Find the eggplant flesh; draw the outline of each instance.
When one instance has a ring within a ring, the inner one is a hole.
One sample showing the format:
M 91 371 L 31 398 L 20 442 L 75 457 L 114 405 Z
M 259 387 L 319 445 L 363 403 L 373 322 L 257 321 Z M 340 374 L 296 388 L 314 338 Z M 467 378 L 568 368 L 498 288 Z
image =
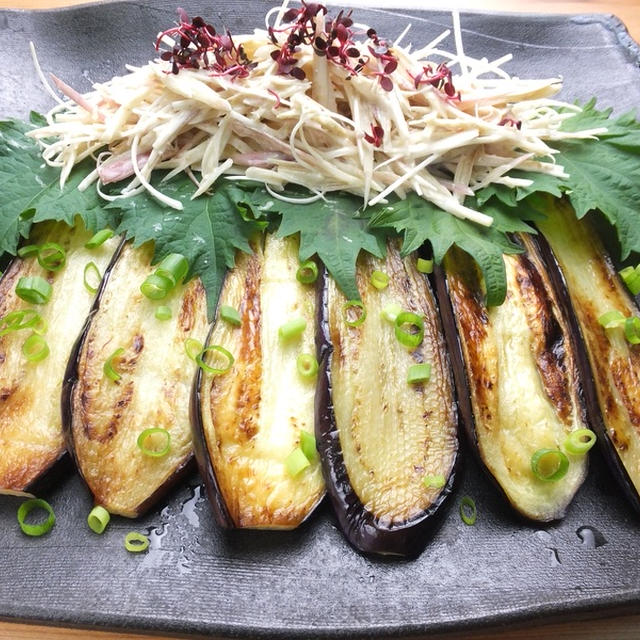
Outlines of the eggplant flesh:
M 72 229 L 63 223 L 42 223 L 35 227 L 29 242 L 35 244 L 56 242 L 66 250 L 66 263 L 59 271 L 51 272 L 40 266 L 35 256 L 13 259 L 0 282 L 0 317 L 21 309 L 35 309 L 45 321 L 46 332 L 44 337 L 51 353 L 40 362 L 29 362 L 22 353 L 22 345 L 32 333 L 31 329 L 9 332 L 0 338 L 0 493 L 16 493 L 25 492 L 66 453 L 60 414 L 60 397 L 67 361 L 96 296 L 87 290 L 84 283 L 84 267 L 90 262 L 94 262 L 101 274 L 106 268 L 119 242 L 115 237 L 94 250 L 84 248 L 91 235 L 79 221 Z M 15 288 L 21 277 L 37 276 L 45 278 L 52 285 L 52 295 L 45 305 L 28 304 L 16 295 Z
M 640 512 L 640 345 L 632 345 L 625 339 L 623 328 L 605 329 L 597 322 L 600 316 L 608 311 L 619 310 L 625 316 L 640 316 L 640 310 L 616 270 L 591 223 L 585 219 L 578 221 L 571 207 L 564 201 L 557 201 L 546 208 L 548 218 L 538 225 L 553 253 L 549 258 L 558 262 L 586 348 L 595 390 L 593 427 L 615 474 L 636 510 Z
M 98 504 L 112 513 L 135 518 L 148 509 L 187 469 L 193 453 L 189 415 L 190 388 L 198 365 L 186 353 L 185 342 L 190 337 L 203 343 L 207 333 L 206 294 L 199 280 L 176 286 L 168 297 L 158 303 L 148 299 L 140 292 L 140 285 L 155 268 L 151 266 L 152 248 L 148 245 L 138 248 L 126 245 L 106 276 L 98 306 L 85 331 L 69 364 L 63 400 L 66 434 L 78 468 Z M 166 429 L 170 436 L 170 451 L 162 457 L 147 456 L 137 444 L 138 436 L 148 428 Z M 124 353 L 112 363 L 121 379 L 114 381 L 104 374 L 104 364 L 119 347 Z M 170 320 L 159 320 L 154 316 L 159 303 L 170 307 L 172 314 Z
M 348 326 L 344 317 L 345 297 L 332 279 L 325 275 L 319 306 L 321 322 L 318 340 L 322 356 L 316 404 L 316 434 L 329 494 L 340 525 L 351 544 L 362 552 L 408 556 L 417 555 L 424 547 L 435 513 L 451 490 L 458 448 L 457 417 L 452 376 L 436 305 L 427 277 L 417 271 L 415 254 L 403 259 L 395 245 L 389 245 L 384 261 L 367 254 L 360 257 L 357 268 L 357 283 L 367 318 L 358 326 Z M 424 339 L 413 351 L 402 345 L 395 336 L 394 325 L 381 312 L 390 305 L 397 305 L 424 318 Z M 407 379 L 409 367 L 423 363 L 431 364 L 429 381 L 410 384 Z M 375 270 L 385 272 L 390 279 L 387 288 L 378 291 L 369 281 Z M 442 486 L 426 487 L 424 478 L 441 478 Z
M 313 433 L 315 380 L 302 378 L 295 367 L 298 355 L 304 353 L 314 355 L 315 309 L 315 286 L 297 282 L 298 244 L 294 238 L 281 239 L 267 233 L 263 245 L 256 246 L 253 255 L 241 254 L 234 269 L 227 274 L 219 302 L 237 309 L 241 317 L 241 325 L 236 327 L 218 317 L 207 343 L 221 346 L 232 354 L 235 361 L 230 371 L 219 376 L 200 373 L 196 385 L 195 411 L 197 426 L 195 434 L 196 455 L 218 523 L 224 527 L 275 529 L 295 528 L 308 517 L 324 495 L 324 485 L 317 456 L 308 467 L 293 477 L 286 471 L 285 460 L 300 443 L 300 431 Z M 284 341 L 279 338 L 279 327 L 296 318 L 305 319 L 306 327 L 301 336 Z
M 460 387 L 458 391 L 465 427 L 481 462 L 514 508 L 528 519 L 545 522 L 561 518 L 587 475 L 588 456 L 569 456 L 570 466 L 566 476 L 555 482 L 542 480 L 534 475 L 531 466 L 532 455 L 539 449 L 561 449 L 571 431 L 588 427 L 583 399 L 577 349 L 566 313 L 538 252 L 528 237 L 523 235 L 518 237 L 525 253 L 504 256 L 508 287 L 505 302 L 500 306 L 487 308 L 484 303 L 482 276 L 475 262 L 463 251 L 455 248 L 445 257 L 446 282 L 454 316 L 445 321 L 445 326 L 458 331 L 458 339 L 451 339 L 452 352 L 462 359 L 456 366 Z

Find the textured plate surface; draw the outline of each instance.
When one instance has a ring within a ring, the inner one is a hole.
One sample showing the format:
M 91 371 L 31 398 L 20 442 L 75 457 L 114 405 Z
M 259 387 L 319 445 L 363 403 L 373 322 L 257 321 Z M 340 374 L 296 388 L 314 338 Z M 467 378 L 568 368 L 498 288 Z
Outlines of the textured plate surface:
M 59 520 L 49 536 L 33 540 L 21 534 L 14 517 L 19 500 L 0 496 L 0 617 L 10 619 L 254 637 L 261 635 L 285 637 L 402 635 L 522 620 L 535 616 L 601 615 L 636 609 L 640 603 L 640 566 L 638 562 L 638 518 L 630 512 L 598 454 L 593 455 L 590 475 L 563 522 L 539 529 L 522 523 L 505 506 L 464 449 L 464 470 L 442 525 L 419 560 L 407 562 L 375 560 L 358 555 L 343 540 L 325 504 L 298 532 L 217 532 L 196 476 L 173 493 L 162 506 L 136 524 L 115 517 L 104 536 L 93 535 L 84 523 L 92 502 L 77 476 L 69 475 L 46 492 Z M 35 42 L 44 71 L 52 71 L 81 91 L 124 70 L 124 63 L 143 63 L 153 57 L 152 44 L 155 34 L 174 20 L 174 2 L 146 0 L 46 12 L 0 11 L 0 115 L 27 117 L 29 109 L 47 110 L 51 99 L 42 91 L 28 56 L 28 40 Z M 608 17 L 494 16 L 466 13 L 462 18 L 466 53 L 494 59 L 511 52 L 516 58 L 506 69 L 525 77 L 564 75 L 563 98 L 585 100 L 596 95 L 600 105 L 624 110 L 640 103 L 639 50 L 616 19 Z M 357 10 L 358 20 L 375 25 L 379 33 L 394 38 L 411 22 L 410 40 L 424 44 L 451 25 L 450 14 L 404 11 L 401 18 L 386 12 Z M 200 14 L 237 32 L 260 25 L 269 3 L 230 1 L 183 3 L 189 14 Z M 134 557 L 123 549 L 123 536 L 133 528 L 151 534 L 150 553 Z M 462 524 L 456 508 L 462 494 L 474 497 L 480 515 L 474 528 Z

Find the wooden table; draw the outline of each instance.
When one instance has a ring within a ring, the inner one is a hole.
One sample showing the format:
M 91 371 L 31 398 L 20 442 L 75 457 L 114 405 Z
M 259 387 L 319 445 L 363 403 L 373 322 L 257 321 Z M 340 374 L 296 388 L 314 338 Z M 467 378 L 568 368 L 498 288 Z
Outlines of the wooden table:
M 545 624 L 543 620 L 514 629 L 494 629 L 470 633 L 429 636 L 429 640 L 537 640 L 541 638 L 551 638 L 559 640 L 637 640 L 640 636 L 640 615 L 602 619 L 595 621 L 577 621 L 559 624 Z M 417 0 L 413 3 L 420 8 L 454 8 L 479 10 L 540 12 L 549 13 L 591 13 L 595 12 L 616 14 L 624 23 L 635 40 L 640 41 L 640 0 L 612 0 L 608 1 L 584 0 L 567 1 L 559 0 Z M 79 640 L 89 638 L 93 640 L 169 640 L 168 636 L 153 636 L 124 632 L 89 631 L 0 622 L 0 640 Z M 0 0 L 0 8 L 39 9 L 83 4 L 88 0 Z M 351 0 L 349 4 L 378 4 L 370 0 L 358 2 Z M 393 4 L 392 0 L 379 3 L 389 6 Z M 403 0 L 401 4 L 410 5 L 412 0 Z

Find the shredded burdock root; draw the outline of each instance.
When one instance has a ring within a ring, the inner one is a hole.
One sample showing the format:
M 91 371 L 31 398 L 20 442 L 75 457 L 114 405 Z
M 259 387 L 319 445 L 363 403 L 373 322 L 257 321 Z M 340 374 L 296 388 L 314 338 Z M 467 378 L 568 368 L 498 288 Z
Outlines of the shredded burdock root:
M 152 170 L 168 170 L 164 182 L 183 171 L 195 182 L 194 198 L 206 193 L 220 177 L 261 181 L 277 196 L 287 183 L 302 185 L 315 194 L 306 200 L 320 199 L 325 192 L 341 190 L 362 196 L 364 204 L 375 205 L 394 193 L 402 199 L 411 190 L 453 215 L 489 226 L 493 219 L 465 205 L 465 198 L 491 183 L 525 187 L 530 181 L 508 177 L 508 172 L 515 169 L 565 176 L 563 168 L 553 162 L 554 149 L 546 143 L 561 139 L 591 137 L 603 131 L 560 132 L 561 123 L 580 108 L 550 99 L 562 86 L 559 78 L 525 80 L 510 76 L 501 67 L 512 58 L 509 54 L 493 62 L 464 55 L 458 14 L 453 15 L 456 54 L 438 48 L 450 30 L 418 50 L 400 43 L 384 41 L 373 29 L 353 23 L 350 13 L 341 12 L 332 20 L 323 5 L 304 3 L 298 8 L 288 8 L 286 3 L 266 14 L 267 29 L 244 35 L 221 34 L 199 17 L 191 20 L 180 9 L 178 25 L 158 36 L 159 59 L 141 67 L 127 67 L 129 73 L 94 85 L 94 91 L 82 96 L 56 77 L 54 83 L 67 98 L 47 114 L 48 125 L 28 133 L 41 142 L 46 163 L 61 168 L 60 184 L 64 184 L 75 164 L 89 156 L 96 157 L 96 169 L 79 185 L 82 190 L 94 183 L 106 200 L 128 197 L 145 190 L 171 208 L 182 209 L 181 203 L 162 194 L 162 184 L 150 185 Z M 120 192 L 106 194 L 102 186 L 132 178 Z

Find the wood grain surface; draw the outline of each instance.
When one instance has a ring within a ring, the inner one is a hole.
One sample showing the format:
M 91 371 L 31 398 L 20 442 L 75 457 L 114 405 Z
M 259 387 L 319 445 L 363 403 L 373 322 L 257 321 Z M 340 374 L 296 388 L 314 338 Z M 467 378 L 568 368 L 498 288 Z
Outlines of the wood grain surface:
M 559 640 L 637 640 L 640 636 L 640 614 L 588 621 L 583 620 L 558 624 L 546 624 L 541 620 L 516 628 L 499 628 L 435 636 L 429 636 L 429 640 L 538 640 L 543 637 Z M 552 0 L 455 0 L 444 1 L 416 0 L 402 0 L 403 5 L 415 4 L 418 8 L 453 8 L 495 11 L 557 13 L 605 13 L 617 15 L 625 24 L 633 38 L 640 42 L 640 0 L 613 0 L 606 2 L 591 0 L 578 0 L 571 2 Z M 93 640 L 167 640 L 174 637 L 195 640 L 193 636 L 140 635 L 134 632 L 118 632 L 94 631 L 0 622 L 0 640 L 79 640 L 89 638 Z M 86 4 L 84 0 L 0 0 L 0 8 L 39 9 Z M 393 4 L 392 0 L 386 2 L 366 1 L 355 2 L 351 0 L 348 4 L 379 4 L 389 6 Z

